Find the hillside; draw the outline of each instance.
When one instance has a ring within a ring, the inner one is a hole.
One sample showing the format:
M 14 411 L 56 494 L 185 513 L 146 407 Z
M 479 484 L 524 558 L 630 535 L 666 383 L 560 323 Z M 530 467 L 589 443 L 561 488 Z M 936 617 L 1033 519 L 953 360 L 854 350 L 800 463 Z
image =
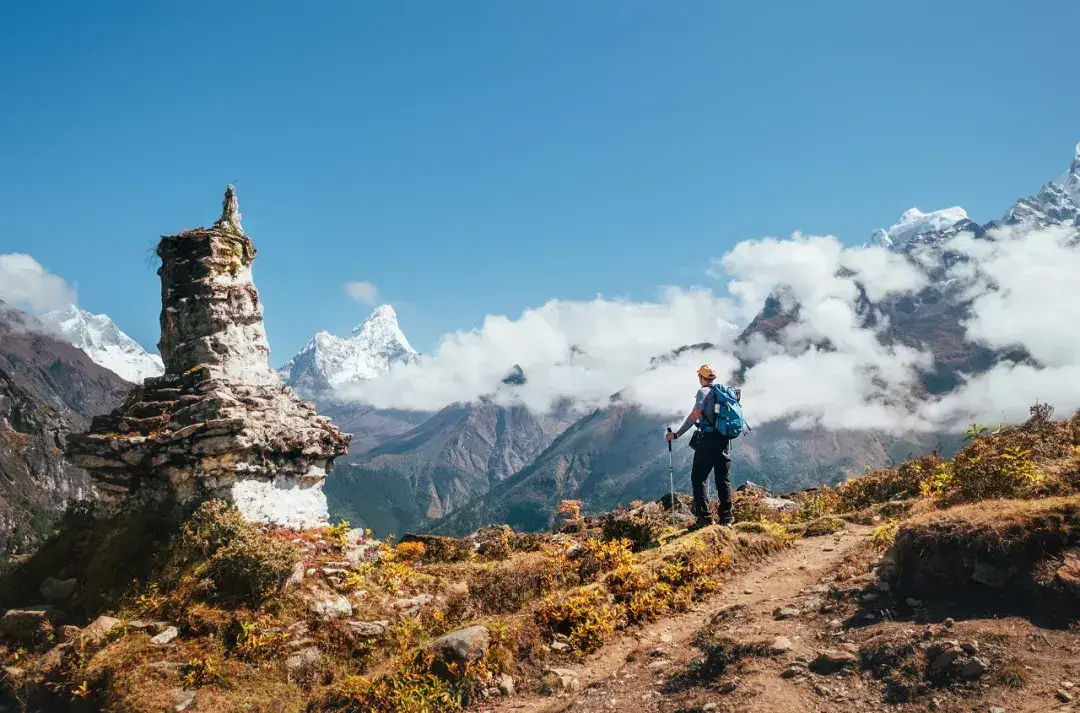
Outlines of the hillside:
M 207 502 L 180 523 L 150 511 L 97 520 L 73 513 L 43 549 L 0 580 L 0 650 L 4 704 L 33 711 L 264 710 L 320 712 L 529 711 L 617 709 L 628 706 L 656 713 L 762 710 L 830 711 L 838 707 L 879 711 L 1041 710 L 1073 701 L 1080 640 L 1071 626 L 1080 607 L 1080 417 L 1055 422 L 1050 407 L 1036 404 L 1026 424 L 996 431 L 973 429 L 966 446 L 950 461 L 931 454 L 833 487 L 789 494 L 795 505 L 779 510 L 755 490 L 738 493 L 735 526 L 686 531 L 689 520 L 654 502 L 598 517 L 583 517 L 568 502 L 553 533 L 526 535 L 495 526 L 461 539 L 418 536 L 392 544 L 338 526 L 301 532 L 246 523 L 222 503 Z
M 91 482 L 85 472 L 71 465 L 61 454 L 66 435 L 86 428 L 92 415 L 103 413 L 118 405 L 131 385 L 92 361 L 84 352 L 46 333 L 41 324 L 29 316 L 0 303 L 0 476 L 0 541 L 5 562 L 9 555 L 31 551 L 69 503 L 91 497 Z
M 536 415 L 523 407 L 504 407 L 488 402 L 447 407 L 409 431 L 386 440 L 369 451 L 337 465 L 326 485 L 326 491 L 332 515 L 363 525 L 381 536 L 391 533 L 403 534 L 455 510 L 488 491 L 491 487 L 517 472 L 537 454 L 544 450 L 569 423 L 557 416 Z

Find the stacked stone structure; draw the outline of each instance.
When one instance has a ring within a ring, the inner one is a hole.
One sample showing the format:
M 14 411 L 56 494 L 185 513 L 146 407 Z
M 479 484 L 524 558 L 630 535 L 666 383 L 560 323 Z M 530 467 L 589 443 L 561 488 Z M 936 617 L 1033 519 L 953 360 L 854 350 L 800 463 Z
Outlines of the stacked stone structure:
M 124 508 L 151 501 L 174 500 L 182 503 L 220 497 L 234 504 L 248 520 L 301 528 L 326 524 L 326 501 L 321 486 L 334 459 L 347 453 L 351 435 L 342 433 L 316 412 L 314 405 L 298 398 L 269 366 L 269 352 L 260 300 L 251 275 L 256 248 L 243 231 L 235 193 L 231 184 L 226 191 L 222 215 L 212 226 L 163 237 L 158 246 L 162 295 L 160 352 L 167 372 L 134 389 L 119 410 L 94 419 L 89 432 L 69 437 L 68 454 L 73 462 L 91 472 L 102 500 Z

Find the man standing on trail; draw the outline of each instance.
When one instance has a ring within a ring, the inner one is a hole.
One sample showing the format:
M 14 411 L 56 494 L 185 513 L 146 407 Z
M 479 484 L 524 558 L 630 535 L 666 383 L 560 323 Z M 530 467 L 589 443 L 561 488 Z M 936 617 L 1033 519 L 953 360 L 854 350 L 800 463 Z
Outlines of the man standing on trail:
M 665 437 L 668 441 L 678 438 L 694 425 L 698 428 L 690 442 L 691 447 L 695 450 L 691 474 L 693 493 L 692 513 L 697 517 L 695 528 L 711 525 L 713 521 L 708 506 L 706 483 L 710 471 L 715 471 L 715 481 L 719 503 L 718 514 L 721 526 L 732 524 L 732 500 L 730 476 L 731 453 L 730 438 L 720 432 L 717 403 L 718 395 L 714 383 L 717 374 L 707 365 L 702 365 L 697 371 L 700 387 L 696 395 L 694 408 L 677 432 L 668 431 Z

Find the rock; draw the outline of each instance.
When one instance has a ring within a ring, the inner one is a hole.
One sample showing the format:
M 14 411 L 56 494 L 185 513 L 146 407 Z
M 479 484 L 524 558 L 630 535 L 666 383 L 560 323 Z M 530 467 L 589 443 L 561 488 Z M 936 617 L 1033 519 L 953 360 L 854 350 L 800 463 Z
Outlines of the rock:
M 322 661 L 322 653 L 316 646 L 310 646 L 290 654 L 285 660 L 285 665 L 291 677 L 305 679 L 311 676 Z
M 973 641 L 971 642 L 966 642 L 959 644 L 965 653 L 972 655 L 979 653 L 979 647 L 977 642 Z
M 983 659 L 978 657 L 974 657 L 961 665 L 959 672 L 961 677 L 971 679 L 980 677 L 989 667 L 988 662 Z
M 1074 697 L 1070 694 L 1064 690 L 1059 689 L 1055 694 L 1055 696 L 1060 702 L 1065 703 L 1069 703 L 1073 701 Z
M 923 602 L 921 600 L 913 598 L 907 598 L 905 601 L 908 606 L 915 608 L 922 606 Z
M 553 641 L 550 645 L 551 650 L 560 653 L 570 650 L 570 645 L 564 642 L 558 641 Z
M 414 613 L 421 607 L 433 601 L 434 597 L 429 594 L 423 593 L 411 598 L 404 598 L 395 600 L 392 606 L 404 614 L 410 614 Z
M 65 580 L 61 580 L 51 577 L 47 577 L 40 586 L 39 592 L 44 599 L 51 602 L 61 602 L 69 598 L 72 594 L 77 584 L 77 579 L 71 578 Z
M 736 690 L 740 682 L 740 678 L 737 677 L 722 681 L 718 687 L 718 691 L 723 694 L 730 694 Z
M 79 638 L 81 631 L 78 626 L 68 625 L 62 625 L 57 630 L 56 637 L 58 641 L 68 643 L 74 642 Z
M 480 660 L 487 652 L 490 642 L 490 633 L 486 627 L 477 625 L 462 629 L 440 637 L 431 643 L 432 650 L 440 653 L 443 658 L 451 662 L 474 662 Z
M 189 709 L 195 704 L 196 698 L 196 692 L 191 690 L 175 689 L 171 694 L 173 702 L 173 710 L 178 711 L 184 711 Z
M 824 650 L 818 653 L 817 657 L 811 662 L 810 669 L 815 673 L 823 675 L 829 675 L 849 666 L 853 666 L 858 661 L 858 657 L 852 653 L 845 650 Z
M 311 603 L 310 610 L 322 620 L 329 620 L 345 618 L 351 616 L 353 612 L 352 607 L 348 599 L 340 595 L 332 595 L 326 598 L 317 600 Z
M 106 616 L 100 616 L 85 628 L 82 632 L 82 640 L 95 646 L 100 645 L 115 628 L 121 623 L 119 619 Z
M 807 669 L 806 665 L 799 663 L 792 663 L 780 674 L 781 678 L 789 679 L 798 676 L 803 676 L 807 674 Z
M 774 619 L 783 620 L 798 617 L 801 613 L 799 609 L 789 606 L 782 606 L 776 608 L 773 612 Z
M 715 703 L 707 703 L 701 709 L 703 713 L 712 713 L 718 710 L 718 705 Z
M 43 671 L 49 671 L 56 668 L 62 664 L 65 653 L 71 648 L 71 643 L 62 643 L 55 646 L 46 653 L 41 659 L 39 665 Z
M 285 589 L 291 589 L 296 588 L 302 585 L 306 572 L 303 560 L 297 562 L 285 583 Z
M 549 668 L 545 672 L 541 680 L 541 686 L 544 693 L 548 695 L 554 695 L 566 693 L 575 692 L 580 689 L 580 682 L 575 674 L 572 670 L 561 668 Z
M 770 646 L 770 652 L 775 655 L 783 654 L 789 651 L 793 648 L 792 642 L 786 636 L 777 636 Z
M 950 645 L 931 659 L 930 667 L 931 671 L 938 672 L 942 671 L 963 655 L 963 650 L 958 646 Z
M 383 639 L 387 634 L 389 626 L 389 621 L 383 620 L 375 621 L 347 621 L 346 624 L 352 632 L 358 636 L 365 638 L 378 639 Z
M 1074 596 L 1080 597 L 1080 550 L 1069 550 L 1064 553 L 1063 565 L 1057 569 L 1054 579 L 1059 586 Z
M 673 636 L 669 633 L 664 633 L 660 635 L 659 640 L 664 643 L 671 643 L 673 640 Z
M 887 581 L 878 580 L 873 583 L 874 588 L 883 593 L 890 593 L 891 586 Z
M 347 453 L 352 438 L 317 414 L 315 407 L 281 386 L 280 378 L 271 368 L 262 305 L 251 275 L 256 249 L 241 227 L 232 186 L 227 189 L 222 217 L 212 225 L 161 238 L 157 246 L 162 301 L 160 350 L 166 374 L 148 378 L 113 412 L 94 418 L 89 432 L 67 436 L 68 459 L 87 470 L 100 485 L 101 505 L 116 510 L 155 501 L 198 502 L 217 497 L 234 505 L 246 520 L 300 529 L 328 525 L 327 504 L 322 484 L 334 459 Z
M 53 609 L 48 606 L 36 606 L 23 609 L 9 609 L 0 619 L 0 635 L 20 641 L 27 641 L 36 637 L 41 631 L 42 626 L 50 619 Z
M 951 628 L 955 625 L 955 621 L 951 618 L 946 618 L 943 623 L 946 628 Z
M 1006 709 L 1002 707 L 993 706 L 989 708 L 988 713 L 1007 713 Z
M 508 697 L 513 697 L 515 690 L 515 686 L 513 677 L 507 674 L 503 674 L 499 679 L 498 684 L 498 689 L 501 695 Z
M 150 642 L 154 645 L 159 646 L 164 646 L 169 644 L 178 637 L 179 633 L 178 629 L 174 626 L 169 626 L 160 633 L 151 638 Z

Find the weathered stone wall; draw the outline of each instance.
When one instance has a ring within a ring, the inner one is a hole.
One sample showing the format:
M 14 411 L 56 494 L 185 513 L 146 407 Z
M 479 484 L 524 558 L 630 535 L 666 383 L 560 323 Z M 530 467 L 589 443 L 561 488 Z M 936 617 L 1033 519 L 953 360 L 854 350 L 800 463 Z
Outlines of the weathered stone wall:
M 70 437 L 67 451 L 72 461 L 92 473 L 103 499 L 120 506 L 170 498 L 183 502 L 219 497 L 232 501 L 249 520 L 299 527 L 323 524 L 328 519 L 322 483 L 335 457 L 348 453 L 349 438 L 282 384 L 267 362 L 269 353 L 260 301 L 250 273 L 256 250 L 242 228 L 231 185 L 225 196 L 223 216 L 212 226 L 162 238 L 158 248 L 162 286 L 161 338 L 159 346 L 167 372 L 132 391 L 121 408 L 94 421 L 88 433 Z

